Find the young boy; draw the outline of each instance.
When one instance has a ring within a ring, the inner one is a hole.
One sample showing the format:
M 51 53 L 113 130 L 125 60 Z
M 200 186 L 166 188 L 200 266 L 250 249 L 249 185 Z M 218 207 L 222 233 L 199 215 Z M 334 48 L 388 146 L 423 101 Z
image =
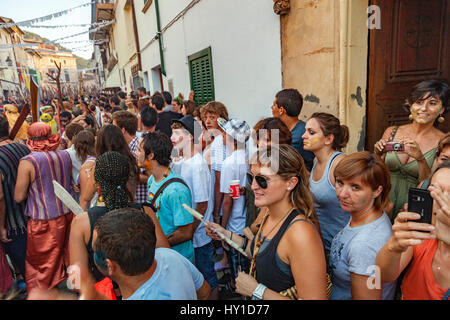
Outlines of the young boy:
M 224 144 L 231 154 L 223 161 L 220 179 L 220 190 L 224 198 L 222 206 L 222 218 L 221 225 L 232 232 L 243 236 L 242 230 L 245 228 L 246 218 L 245 195 L 241 195 L 238 199 L 233 199 L 229 194 L 231 180 L 239 180 L 240 187 L 245 187 L 246 183 L 246 176 L 249 169 L 247 161 L 246 143 L 250 136 L 251 129 L 245 121 L 237 119 L 231 119 L 228 121 L 220 117 L 217 122 L 223 131 L 222 137 Z M 244 256 L 239 259 L 238 253 L 234 248 L 230 248 L 228 255 L 232 263 L 233 271 L 236 278 L 240 267 L 245 271 L 248 267 L 248 260 Z
M 202 131 L 200 125 L 191 115 L 187 115 L 179 120 L 173 120 L 171 140 L 175 151 L 179 157 L 177 160 L 172 162 L 172 169 L 181 176 L 190 188 L 192 197 L 192 207 L 204 216 L 206 221 L 212 221 L 213 202 L 210 188 L 211 182 L 211 178 L 208 166 L 201 153 L 195 146 L 199 143 L 198 139 Z M 195 264 L 211 287 L 213 298 L 217 298 L 217 290 L 213 290 L 217 287 L 218 283 L 212 258 L 213 252 L 212 239 L 206 235 L 204 224 L 200 224 L 200 220 L 195 220 L 194 225 L 195 231 L 193 239 L 194 252 L 195 256 Z
M 194 230 L 192 215 L 181 206 L 184 204 L 191 204 L 192 200 L 190 191 L 188 187 L 179 181 L 172 181 L 157 197 L 153 204 L 156 209 L 156 213 L 162 229 L 167 238 L 172 249 L 176 250 L 193 263 L 194 261 L 194 252 L 192 241 Z M 161 132 L 153 132 L 145 135 L 140 142 L 137 157 L 139 163 L 144 164 L 146 168 L 151 174 L 147 184 L 148 196 L 148 202 L 151 203 L 155 197 L 159 189 L 169 180 L 173 178 L 182 178 L 170 168 L 171 157 L 173 146 L 168 136 Z

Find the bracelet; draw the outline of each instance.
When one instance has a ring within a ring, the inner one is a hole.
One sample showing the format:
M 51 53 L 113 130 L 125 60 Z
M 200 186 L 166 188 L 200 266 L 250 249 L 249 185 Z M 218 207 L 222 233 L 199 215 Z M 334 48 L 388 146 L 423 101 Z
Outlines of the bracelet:
M 425 158 L 423 154 L 422 157 L 420 159 L 416 159 L 417 161 L 421 161 L 425 160 Z
M 230 230 L 230 240 L 232 240 L 233 231 L 232 233 Z
M 261 283 L 259 283 L 252 294 L 252 298 L 253 297 L 258 300 L 262 300 L 263 298 L 264 293 L 267 288 L 266 286 Z

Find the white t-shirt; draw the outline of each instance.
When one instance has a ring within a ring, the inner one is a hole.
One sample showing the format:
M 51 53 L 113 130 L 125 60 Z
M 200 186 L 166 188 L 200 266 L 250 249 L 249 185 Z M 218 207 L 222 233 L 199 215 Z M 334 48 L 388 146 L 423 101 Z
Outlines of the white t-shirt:
M 221 193 L 229 194 L 230 181 L 239 179 L 241 188 L 246 186 L 246 175 L 248 171 L 247 154 L 245 150 L 236 150 L 223 161 L 221 174 L 220 187 Z M 226 229 L 242 236 L 242 230 L 245 228 L 246 218 L 245 195 L 241 195 L 238 199 L 233 200 L 233 204 L 232 211 L 229 218 Z
M 72 180 L 75 184 L 76 182 L 76 180 L 79 175 L 79 171 L 82 164 L 78 157 L 77 158 L 76 152 L 74 148 L 74 145 L 71 146 L 71 147 L 65 150 L 66 151 L 69 153 L 71 159 L 72 165 Z
M 195 210 L 200 202 L 208 202 L 208 206 L 203 218 L 207 221 L 212 221 L 212 216 L 214 205 L 212 199 L 210 186 L 211 177 L 209 168 L 201 153 L 197 153 L 192 157 L 186 160 L 173 161 L 172 166 L 172 170 L 179 174 L 189 187 L 192 197 L 192 206 Z M 200 223 L 194 234 L 193 243 L 194 248 L 201 247 L 211 242 L 211 238 L 206 235 L 204 223 Z

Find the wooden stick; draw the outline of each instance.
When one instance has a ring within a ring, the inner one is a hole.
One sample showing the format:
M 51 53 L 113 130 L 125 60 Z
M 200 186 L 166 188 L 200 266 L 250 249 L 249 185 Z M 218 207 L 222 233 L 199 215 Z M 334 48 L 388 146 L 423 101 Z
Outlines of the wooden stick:
M 231 240 L 227 237 L 221 232 L 215 228 L 209 226 L 219 237 L 243 255 L 248 258 L 248 256 L 246 252 L 242 250 L 242 249 L 238 244 Z M 206 225 L 207 221 L 205 221 L 202 215 L 195 210 L 191 208 L 185 204 L 181 205 L 190 213 L 196 218 Z

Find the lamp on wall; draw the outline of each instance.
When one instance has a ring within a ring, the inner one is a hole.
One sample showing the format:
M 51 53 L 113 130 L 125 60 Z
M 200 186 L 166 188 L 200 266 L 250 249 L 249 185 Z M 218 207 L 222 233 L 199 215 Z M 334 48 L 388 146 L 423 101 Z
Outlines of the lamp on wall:
M 11 60 L 9 56 L 6 58 L 6 62 L 8 66 L 12 66 L 13 65 L 13 61 Z

